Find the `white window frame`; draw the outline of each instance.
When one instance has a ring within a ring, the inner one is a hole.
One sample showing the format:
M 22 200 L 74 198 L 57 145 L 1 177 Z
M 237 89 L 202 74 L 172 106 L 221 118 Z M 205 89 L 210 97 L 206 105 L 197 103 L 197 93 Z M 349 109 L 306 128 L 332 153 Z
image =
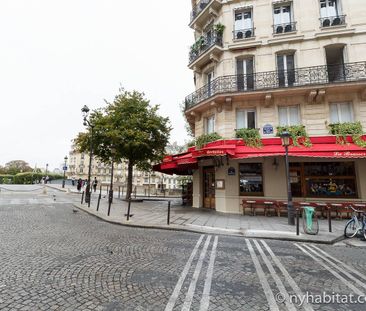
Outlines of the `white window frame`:
M 279 56 L 283 58 L 283 70 L 285 78 L 285 86 L 287 87 L 289 84 L 289 72 L 287 66 L 287 57 L 292 56 L 293 56 L 293 61 L 294 67 L 293 69 L 295 72 L 296 68 L 296 61 L 295 52 L 290 52 L 286 53 L 280 53 L 276 54 L 276 63 L 277 71 L 279 72 L 280 70 L 278 62 L 278 58 Z M 295 75 L 294 84 L 296 83 L 296 77 Z
M 234 31 L 236 31 L 248 29 L 253 29 L 254 27 L 253 28 L 254 23 L 253 22 L 253 9 L 250 7 L 246 8 L 245 8 L 234 10 Z M 246 13 L 250 13 L 250 24 L 248 27 L 245 25 L 245 21 L 246 19 L 244 18 Z M 241 14 L 241 19 L 243 26 L 236 26 L 241 23 L 237 23 L 236 16 L 240 14 Z
M 207 117 L 206 116 L 205 123 L 205 134 L 210 134 L 215 132 L 215 115 L 211 115 Z M 214 120 L 212 121 L 213 127 L 212 131 L 209 132 L 209 124 L 210 120 Z
M 293 6 L 292 2 L 287 2 L 289 3 L 279 4 L 275 4 L 273 7 L 273 24 L 276 25 L 287 24 L 291 24 L 293 21 Z M 287 21 L 284 19 L 283 8 L 285 8 L 286 7 L 290 7 L 289 17 L 289 21 Z M 280 22 L 276 22 L 275 19 L 275 11 L 276 9 L 280 9 L 281 10 L 280 15 Z
M 282 126 L 287 126 L 300 125 L 301 123 L 300 105 L 293 105 L 289 106 L 279 106 L 278 109 L 278 113 L 279 125 Z M 290 119 L 290 108 L 294 108 L 292 107 L 296 107 L 298 111 L 298 121 L 300 121 L 296 124 L 291 124 Z M 286 124 L 281 124 L 280 121 L 280 110 L 282 109 L 286 109 Z
M 342 12 L 340 2 L 339 0 L 334 0 L 335 2 L 335 11 L 336 11 L 335 15 L 329 12 L 331 7 L 329 5 L 329 1 L 334 1 L 332 0 L 319 0 L 319 4 L 320 16 L 322 18 L 332 17 L 336 17 L 343 14 L 340 12 Z M 321 3 L 324 1 L 325 1 L 326 7 L 325 9 L 326 13 L 324 16 L 322 13 Z
M 331 103 L 329 104 L 330 118 L 330 122 L 333 123 L 341 123 L 350 122 L 354 122 L 354 119 L 353 106 L 351 102 L 339 102 L 335 103 Z M 341 107 L 342 105 L 346 105 L 349 107 L 349 111 L 351 116 L 351 120 L 349 121 L 343 121 L 342 118 Z M 336 106 L 337 108 L 337 113 L 338 121 L 335 121 L 337 122 L 331 120 L 331 106 Z
M 250 112 L 254 112 L 254 128 L 257 128 L 257 116 L 256 109 L 252 108 L 254 109 L 237 109 L 236 112 L 236 129 L 248 128 L 248 113 Z M 244 122 L 245 126 L 243 127 L 239 127 L 238 124 L 238 120 L 239 112 L 244 112 L 245 117 Z

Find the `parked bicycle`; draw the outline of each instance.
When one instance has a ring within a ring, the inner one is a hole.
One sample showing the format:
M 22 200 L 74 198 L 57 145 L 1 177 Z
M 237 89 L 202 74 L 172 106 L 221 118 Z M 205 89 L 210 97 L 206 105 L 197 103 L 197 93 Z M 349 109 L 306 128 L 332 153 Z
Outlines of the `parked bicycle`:
M 347 223 L 345 227 L 344 234 L 345 237 L 350 238 L 354 237 L 357 235 L 362 235 L 366 240 L 366 212 L 357 210 L 351 206 L 347 207 L 353 210 L 352 217 Z M 361 215 L 358 218 L 357 214 Z

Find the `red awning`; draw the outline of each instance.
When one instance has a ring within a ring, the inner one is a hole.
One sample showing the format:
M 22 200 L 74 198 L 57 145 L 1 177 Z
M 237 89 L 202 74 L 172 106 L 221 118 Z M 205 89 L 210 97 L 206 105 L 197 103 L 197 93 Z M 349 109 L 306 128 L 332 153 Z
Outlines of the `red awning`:
M 258 148 L 245 146 L 244 141 L 240 139 L 226 140 L 221 140 L 206 144 L 203 148 L 199 149 L 192 147 L 185 153 L 165 157 L 162 163 L 154 166 L 154 170 L 169 174 L 188 175 L 192 174 L 193 170 L 198 168 L 198 160 L 203 157 L 226 156 L 233 159 L 242 159 L 259 157 L 280 156 L 285 156 L 285 150 L 281 143 L 281 139 L 277 137 L 262 139 L 262 146 Z M 366 149 L 354 144 L 351 137 L 347 137 L 347 142 L 344 144 L 337 143 L 335 136 L 320 136 L 310 138 L 312 146 L 306 147 L 302 145 L 289 147 L 289 156 L 296 157 L 333 158 L 366 158 Z M 366 141 L 366 134 L 361 138 Z

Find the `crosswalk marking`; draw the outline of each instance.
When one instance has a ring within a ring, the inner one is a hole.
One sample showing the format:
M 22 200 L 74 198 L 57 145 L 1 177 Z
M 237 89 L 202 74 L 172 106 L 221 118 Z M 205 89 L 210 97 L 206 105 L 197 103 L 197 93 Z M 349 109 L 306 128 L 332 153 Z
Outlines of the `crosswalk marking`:
M 302 292 L 294 280 L 282 264 L 278 258 L 273 252 L 264 240 L 261 240 L 261 242 L 267 251 L 270 255 L 272 259 L 280 270 L 293 290 L 297 296 L 298 297 L 304 297 L 304 296 Z M 303 307 L 306 311 L 314 311 L 313 309 L 308 303 L 304 302 Z
M 262 268 L 257 257 L 249 240 L 245 239 L 247 246 L 258 275 L 261 284 L 268 302 L 269 307 L 271 311 L 279 311 L 279 309 L 272 291 L 267 280 Z
M 216 236 L 214 240 L 213 246 L 211 252 L 210 259 L 205 281 L 204 288 L 201 300 L 200 307 L 199 311 L 204 311 L 208 310 L 209 304 L 211 285 L 214 267 L 214 265 L 216 254 L 216 250 L 218 242 L 218 237 Z
M 318 257 L 314 256 L 301 246 L 299 244 L 295 243 L 294 245 L 306 254 L 312 258 L 316 261 L 323 267 L 336 277 L 338 279 L 342 282 L 359 296 L 363 296 L 364 294 L 352 284 L 343 277 L 338 273 L 332 269 L 331 269 L 321 261 Z
M 204 235 L 201 235 L 194 248 L 183 270 L 179 279 L 171 296 L 166 306 L 165 311 L 169 311 L 173 310 L 175 304 L 180 292 L 181 288 L 186 277 L 188 273 L 193 260 L 201 243 L 203 239 Z
M 183 306 L 181 310 L 184 311 L 189 311 L 191 306 L 198 278 L 201 271 L 202 266 L 211 238 L 211 236 L 208 236 L 205 243 L 196 266 L 188 291 L 186 295 L 185 300 Z
M 366 285 L 349 273 L 346 270 L 342 269 L 334 263 L 325 257 L 326 256 L 321 255 L 314 250 L 310 247 L 306 245 L 302 245 L 305 247 L 314 254 L 318 257 L 322 259 L 326 262 L 327 262 L 332 266 L 343 274 L 347 276 L 348 278 L 352 280 L 360 286 L 366 289 Z
M 278 276 L 271 263 L 259 244 L 255 239 L 254 241 L 253 241 L 259 252 L 268 269 L 276 284 L 283 297 L 286 297 L 285 302 L 287 309 L 291 311 L 296 311 L 296 309 L 293 304 L 290 303 L 288 299 L 289 295 L 286 289 L 281 280 Z

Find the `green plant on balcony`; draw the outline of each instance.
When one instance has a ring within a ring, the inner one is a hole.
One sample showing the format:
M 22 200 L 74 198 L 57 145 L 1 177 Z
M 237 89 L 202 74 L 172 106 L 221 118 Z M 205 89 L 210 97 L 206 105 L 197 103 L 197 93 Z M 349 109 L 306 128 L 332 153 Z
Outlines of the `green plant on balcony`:
M 223 24 L 219 23 L 217 25 L 216 23 L 213 27 L 213 28 L 215 32 L 218 37 L 222 37 L 223 35 L 223 34 L 225 27 Z
M 333 123 L 328 125 L 329 130 L 330 134 L 335 135 L 336 137 L 336 142 L 339 144 L 346 144 L 347 140 L 346 139 L 348 135 L 352 136 L 352 139 L 355 144 L 361 147 L 366 148 L 366 141 L 362 139 L 362 135 L 364 134 L 361 123 L 359 122 L 347 122 L 343 123 Z
M 243 139 L 245 145 L 251 147 L 259 148 L 262 147 L 262 143 L 260 134 L 258 129 L 244 128 L 240 129 L 237 129 L 236 132 L 235 137 Z
M 220 135 L 215 132 L 214 133 L 199 135 L 195 140 L 195 145 L 197 149 L 200 149 L 205 145 L 210 142 L 212 142 L 223 139 Z
M 205 38 L 202 36 L 200 36 L 198 40 L 191 46 L 191 54 L 198 54 L 203 47 L 204 47 L 205 43 Z
M 312 144 L 308 135 L 305 129 L 305 125 L 293 125 L 291 126 L 277 126 L 277 136 L 281 136 L 282 133 L 286 131 L 289 133 L 292 139 L 292 145 L 295 146 L 300 146 L 301 144 L 306 147 L 310 147 L 313 145 Z

